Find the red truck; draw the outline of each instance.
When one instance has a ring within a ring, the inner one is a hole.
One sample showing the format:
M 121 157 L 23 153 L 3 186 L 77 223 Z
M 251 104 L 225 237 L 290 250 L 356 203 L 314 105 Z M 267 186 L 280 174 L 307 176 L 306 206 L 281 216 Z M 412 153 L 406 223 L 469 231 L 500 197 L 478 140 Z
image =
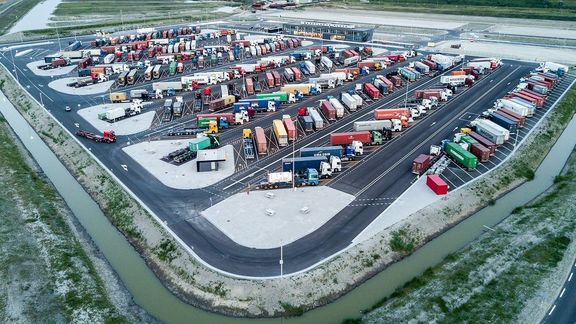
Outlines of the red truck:
M 411 117 L 411 113 L 409 109 L 407 108 L 394 108 L 392 109 L 375 109 L 374 112 L 374 119 L 378 120 L 401 119 L 407 119 Z
M 358 141 L 364 144 L 371 144 L 371 135 L 369 131 L 361 131 L 357 132 L 334 133 L 330 134 L 330 141 L 331 145 L 349 145 L 354 141 Z
M 302 74 L 300 70 L 296 67 L 291 67 L 292 72 L 293 72 L 295 82 L 296 81 L 300 81 L 302 76 Z
M 265 76 L 268 87 L 274 87 L 275 85 L 275 79 L 272 73 L 267 71 Z
M 263 155 L 267 154 L 268 150 L 267 142 L 266 138 L 265 133 L 262 127 L 255 127 L 255 139 L 256 149 L 258 153 L 258 154 Z
M 468 135 L 474 139 L 479 143 L 485 147 L 490 150 L 490 155 L 494 155 L 496 151 L 497 145 L 491 141 L 480 135 L 474 132 L 469 132 Z
M 371 98 L 375 100 L 379 98 L 380 96 L 380 92 L 375 86 L 370 83 L 365 83 L 364 86 L 364 92 Z
M 115 131 L 107 130 L 103 131 L 103 135 L 99 135 L 89 132 L 82 130 L 78 130 L 76 133 L 77 136 L 83 137 L 96 142 L 108 143 L 112 143 L 116 142 L 116 136 L 114 132 Z
M 297 136 L 297 131 L 295 126 L 294 123 L 289 115 L 284 115 L 282 119 L 282 121 L 286 130 L 288 137 L 288 141 L 292 141 L 296 140 Z
M 477 157 L 479 162 L 488 162 L 489 160 L 491 151 L 487 148 L 480 144 L 472 144 L 469 149 L 470 153 L 471 153 Z
M 78 68 L 80 69 L 84 69 L 91 65 L 92 61 L 91 57 L 87 57 L 82 59 L 81 59 L 78 64 Z
M 413 160 L 412 165 L 412 173 L 420 175 L 424 173 L 428 168 L 432 159 L 431 155 L 421 154 Z
M 328 100 L 321 101 L 320 108 L 327 120 L 331 121 L 335 121 L 336 119 L 336 110 Z

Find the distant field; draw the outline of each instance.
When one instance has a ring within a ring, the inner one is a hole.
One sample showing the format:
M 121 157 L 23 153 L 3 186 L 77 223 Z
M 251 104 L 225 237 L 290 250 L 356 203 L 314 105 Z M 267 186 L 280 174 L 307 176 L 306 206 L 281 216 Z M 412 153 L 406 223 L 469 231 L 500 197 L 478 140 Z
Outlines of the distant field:
M 88 15 L 92 16 L 111 15 L 120 15 L 120 11 L 126 16 L 144 14 L 154 16 L 171 13 L 174 14 L 185 13 L 188 11 L 194 11 L 208 9 L 215 9 L 221 6 L 237 6 L 237 3 L 225 2 L 194 2 L 183 0 L 177 0 L 162 2 L 154 0 L 119 0 L 115 1 L 109 0 L 64 0 L 57 8 L 54 14 L 57 16 L 69 16 Z
M 333 0 L 331 4 L 343 4 L 347 6 L 365 9 L 379 10 L 402 11 L 434 13 L 445 14 L 470 15 L 522 18 L 548 19 L 557 20 L 571 20 L 576 21 L 576 0 L 557 1 L 517 0 L 461 0 L 457 1 L 451 0 L 383 0 L 371 1 L 368 3 L 357 0 Z
M 23 16 L 38 3 L 41 1 L 39 0 L 28 0 L 12 1 L 0 0 L 0 35 L 2 35 L 9 31 L 10 28 Z

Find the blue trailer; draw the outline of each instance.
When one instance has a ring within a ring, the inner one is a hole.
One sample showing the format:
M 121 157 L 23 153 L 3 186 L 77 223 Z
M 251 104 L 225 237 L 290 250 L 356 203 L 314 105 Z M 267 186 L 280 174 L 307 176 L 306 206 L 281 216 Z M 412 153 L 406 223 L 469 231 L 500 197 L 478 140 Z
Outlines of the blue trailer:
M 290 158 L 286 158 L 282 159 L 282 164 L 283 172 L 290 172 L 293 170 L 298 174 L 302 174 L 308 169 L 314 169 L 319 170 L 322 162 L 327 162 L 328 158 L 325 156 L 310 156 L 308 157 L 295 157 L 294 159 Z
M 319 156 L 326 156 L 328 159 L 331 156 L 335 156 L 341 159 L 344 158 L 351 160 L 355 158 L 355 154 L 353 149 L 348 146 L 344 148 L 341 146 L 329 146 L 325 147 L 308 147 L 300 149 L 300 157 Z
M 234 112 L 239 112 L 240 110 L 244 110 L 250 107 L 254 108 L 256 112 L 272 111 L 276 111 L 276 109 L 280 108 L 280 101 L 277 99 L 264 98 L 262 99 L 244 99 L 234 104 Z
M 412 82 L 416 80 L 416 74 L 412 71 L 408 70 L 404 68 L 399 68 L 398 71 L 399 74 L 410 81 L 412 81 Z
M 306 115 L 304 116 L 299 116 L 299 119 L 302 126 L 305 132 L 310 132 L 314 131 L 314 122 L 311 116 Z
M 517 128 L 517 123 L 501 115 L 497 114 L 491 114 L 490 116 L 490 120 L 500 126 L 508 130 L 512 133 L 516 132 Z
M 78 50 L 82 45 L 81 41 L 73 41 L 75 42 L 71 42 L 68 47 L 69 50 L 72 51 Z

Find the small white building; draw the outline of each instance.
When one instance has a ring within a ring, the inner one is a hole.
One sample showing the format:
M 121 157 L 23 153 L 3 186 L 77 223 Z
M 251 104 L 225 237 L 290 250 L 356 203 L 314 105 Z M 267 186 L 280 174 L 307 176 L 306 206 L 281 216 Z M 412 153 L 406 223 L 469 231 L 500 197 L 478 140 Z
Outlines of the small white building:
M 213 149 L 211 150 L 202 150 L 198 151 L 196 161 L 197 168 L 197 172 L 217 171 L 219 166 L 219 162 L 226 161 L 226 154 L 224 150 L 220 149 Z

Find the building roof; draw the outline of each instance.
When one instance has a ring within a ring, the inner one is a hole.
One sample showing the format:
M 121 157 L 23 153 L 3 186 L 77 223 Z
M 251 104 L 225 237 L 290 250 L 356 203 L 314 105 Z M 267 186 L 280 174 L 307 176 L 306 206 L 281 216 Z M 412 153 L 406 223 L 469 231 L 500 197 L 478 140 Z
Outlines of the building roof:
M 224 150 L 220 149 L 214 149 L 210 150 L 202 150 L 198 151 L 196 161 L 199 162 L 208 162 L 221 161 L 225 161 L 226 159 L 226 154 Z

